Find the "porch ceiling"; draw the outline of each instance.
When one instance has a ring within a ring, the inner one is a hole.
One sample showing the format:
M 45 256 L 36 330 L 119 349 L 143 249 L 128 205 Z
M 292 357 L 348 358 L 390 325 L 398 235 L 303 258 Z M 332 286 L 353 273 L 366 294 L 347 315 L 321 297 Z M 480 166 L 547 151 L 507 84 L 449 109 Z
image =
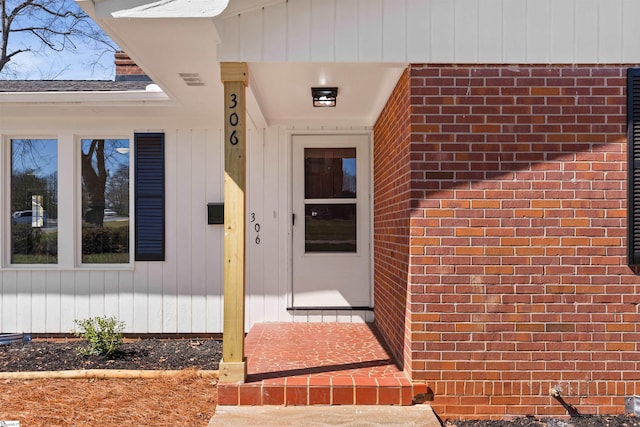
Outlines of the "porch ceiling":
M 250 75 L 248 113 L 253 122 L 259 126 L 279 124 L 310 127 L 327 126 L 372 126 L 406 64 L 300 63 L 249 63 L 249 68 Z M 182 105 L 187 115 L 206 117 L 211 125 L 221 123 L 223 115 L 223 86 L 220 80 L 220 66 L 216 59 L 216 47 L 220 38 L 212 18 L 114 18 L 97 13 L 92 0 L 80 0 L 79 3 L 131 57 L 164 91 L 173 101 Z M 312 108 L 311 86 L 339 86 L 337 108 Z M 187 85 L 184 75 L 194 76 L 198 81 L 198 85 Z

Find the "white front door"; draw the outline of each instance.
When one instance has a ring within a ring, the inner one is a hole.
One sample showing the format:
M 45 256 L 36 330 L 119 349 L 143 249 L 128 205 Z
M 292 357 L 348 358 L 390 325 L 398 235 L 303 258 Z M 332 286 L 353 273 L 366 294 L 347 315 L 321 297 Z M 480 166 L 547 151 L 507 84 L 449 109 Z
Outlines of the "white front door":
M 371 306 L 370 197 L 370 135 L 294 135 L 292 139 L 293 169 L 293 308 L 362 308 Z

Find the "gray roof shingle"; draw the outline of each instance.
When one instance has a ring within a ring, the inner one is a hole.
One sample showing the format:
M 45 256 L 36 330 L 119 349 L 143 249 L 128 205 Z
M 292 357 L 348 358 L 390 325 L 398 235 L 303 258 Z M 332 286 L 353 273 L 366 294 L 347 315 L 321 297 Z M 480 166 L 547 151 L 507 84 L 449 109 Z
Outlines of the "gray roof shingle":
M 0 92 L 74 92 L 97 91 L 138 91 L 145 90 L 146 86 L 152 83 L 151 81 L 124 81 L 102 80 L 0 80 Z

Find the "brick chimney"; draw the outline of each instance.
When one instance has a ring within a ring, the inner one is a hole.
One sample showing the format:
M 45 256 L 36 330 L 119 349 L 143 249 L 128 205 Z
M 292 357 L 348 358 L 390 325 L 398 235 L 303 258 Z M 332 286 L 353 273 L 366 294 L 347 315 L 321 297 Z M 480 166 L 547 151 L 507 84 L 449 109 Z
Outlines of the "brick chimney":
M 139 66 L 123 51 L 117 51 L 115 54 L 115 81 L 152 81 Z

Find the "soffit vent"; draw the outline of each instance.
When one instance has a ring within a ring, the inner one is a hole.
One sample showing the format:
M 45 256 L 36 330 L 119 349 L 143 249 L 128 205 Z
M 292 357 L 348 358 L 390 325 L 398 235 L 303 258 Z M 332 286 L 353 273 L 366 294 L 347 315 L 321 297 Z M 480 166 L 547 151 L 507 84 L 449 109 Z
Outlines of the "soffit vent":
M 179 73 L 179 75 L 183 80 L 187 86 L 205 86 L 205 83 L 201 78 L 199 73 Z

